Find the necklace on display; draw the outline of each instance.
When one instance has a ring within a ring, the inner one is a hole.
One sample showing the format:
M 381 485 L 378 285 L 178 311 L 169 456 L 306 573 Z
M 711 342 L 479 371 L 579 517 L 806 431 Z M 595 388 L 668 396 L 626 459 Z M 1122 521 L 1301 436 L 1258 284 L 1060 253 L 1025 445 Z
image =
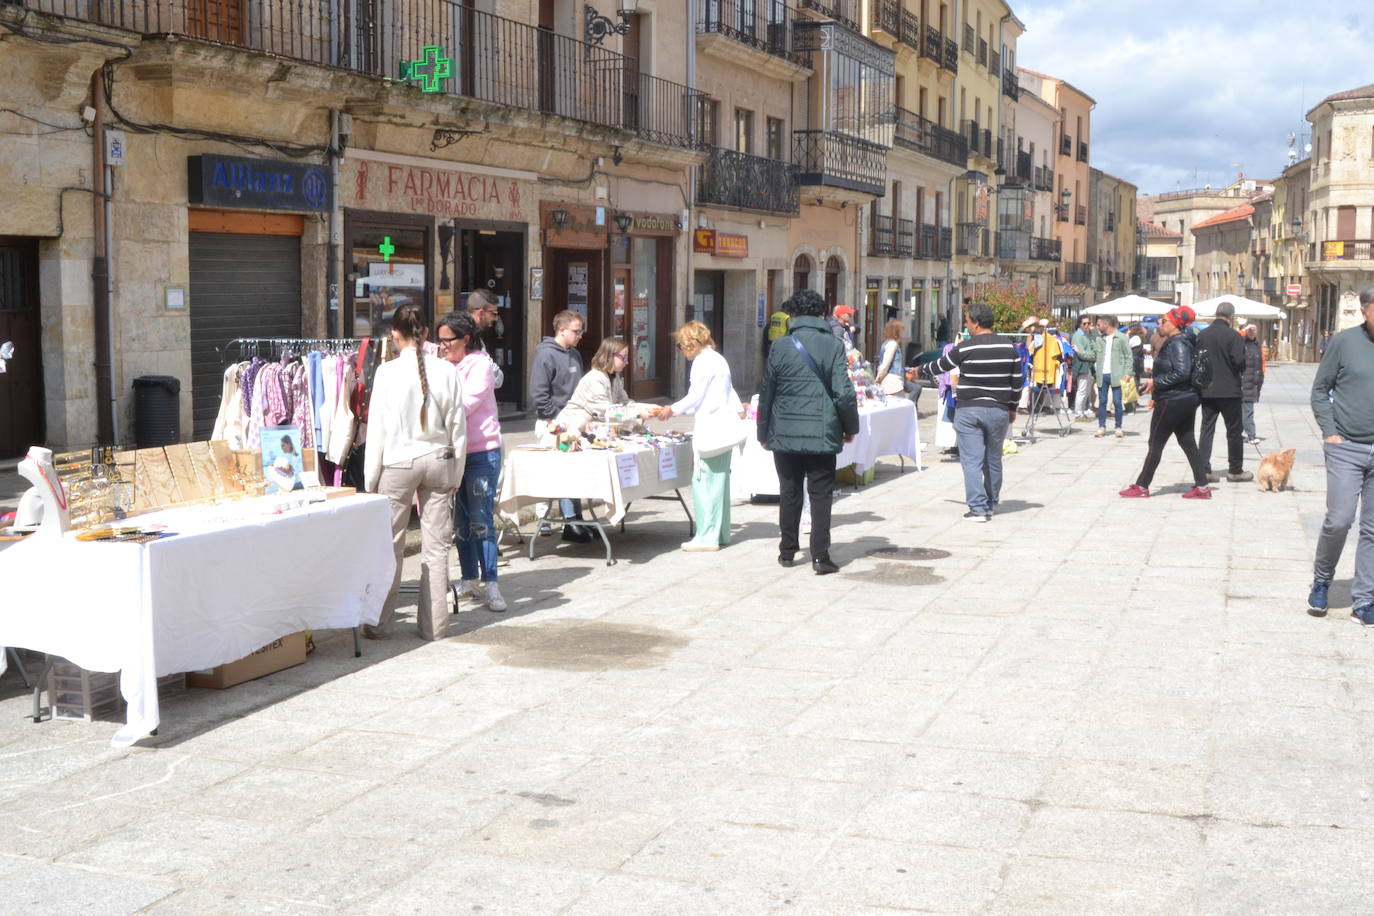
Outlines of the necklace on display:
M 35 462 L 41 476 L 52 492 L 60 508 L 64 511 L 68 509 L 68 499 L 64 489 L 59 480 L 55 482 L 48 476 L 45 469 L 42 464 Z

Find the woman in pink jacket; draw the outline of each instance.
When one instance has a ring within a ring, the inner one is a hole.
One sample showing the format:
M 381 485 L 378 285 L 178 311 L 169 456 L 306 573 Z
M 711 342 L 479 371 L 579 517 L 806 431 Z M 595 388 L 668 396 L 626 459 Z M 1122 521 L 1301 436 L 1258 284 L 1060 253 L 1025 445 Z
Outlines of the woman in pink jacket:
M 461 379 L 462 400 L 467 426 L 467 456 L 462 480 L 454 499 L 454 530 L 462 577 L 461 595 L 485 604 L 491 612 L 506 611 L 507 603 L 499 591 L 497 533 L 494 522 L 494 505 L 501 469 L 502 439 L 495 396 L 497 368 L 487 353 L 475 344 L 481 331 L 468 313 L 453 312 L 442 318 L 436 330 L 440 355 L 454 365 Z

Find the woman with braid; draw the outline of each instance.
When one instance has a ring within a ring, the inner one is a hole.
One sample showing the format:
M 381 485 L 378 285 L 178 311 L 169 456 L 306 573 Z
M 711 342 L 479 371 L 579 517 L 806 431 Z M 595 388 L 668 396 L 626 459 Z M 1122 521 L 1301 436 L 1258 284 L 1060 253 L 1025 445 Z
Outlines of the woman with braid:
M 428 641 L 443 638 L 447 633 L 448 553 L 453 536 L 450 496 L 462 477 L 466 448 L 465 421 L 459 375 L 443 359 L 423 353 L 422 345 L 428 333 L 425 313 L 417 304 L 398 307 L 392 321 L 391 335 L 398 355 L 377 369 L 369 409 L 368 440 L 365 452 L 365 475 L 367 490 L 386 496 L 391 502 L 396 572 L 377 626 L 363 626 L 364 636 L 375 639 L 386 638 L 396 609 L 406 532 L 412 509 L 418 498 L 422 539 L 420 582 L 417 616 L 420 636 Z

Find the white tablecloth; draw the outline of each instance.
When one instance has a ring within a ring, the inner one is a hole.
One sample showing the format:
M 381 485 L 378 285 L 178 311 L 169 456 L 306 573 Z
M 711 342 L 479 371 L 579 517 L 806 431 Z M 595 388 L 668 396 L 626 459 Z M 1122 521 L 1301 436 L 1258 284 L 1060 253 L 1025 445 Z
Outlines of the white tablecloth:
M 395 570 L 389 501 L 377 495 L 354 495 L 270 515 L 280 497 L 263 497 L 218 505 L 173 509 L 136 518 L 138 525 L 161 523 L 177 534 L 147 543 L 79 542 L 70 535 L 51 539 L 35 535 L 0 554 L 0 643 L 61 656 L 90 671 L 121 671 L 121 691 L 128 703 L 127 723 L 111 740 L 114 746 L 128 746 L 156 728 L 160 721 L 156 677 L 203 669 L 237 660 L 280 637 L 305 629 L 346 628 L 377 621 Z
M 895 455 L 910 459 L 921 471 L 919 433 L 915 403 L 903 398 L 890 398 L 887 403 L 861 409 L 859 413 L 860 429 L 853 441 L 844 445 L 837 457 L 836 468 L 854 465 L 859 474 L 874 466 L 880 456 Z M 756 427 L 751 425 L 748 438 L 736 453 L 732 469 L 732 498 L 747 499 L 756 495 L 777 495 L 779 487 L 772 453 L 763 449 L 756 439 Z
M 514 515 L 520 508 L 540 502 L 563 498 L 600 500 L 606 504 L 610 523 L 617 524 L 623 519 L 628 504 L 633 500 L 690 486 L 695 461 L 690 441 L 672 443 L 673 474 L 666 478 L 660 476 L 660 452 L 654 448 L 638 447 L 622 452 L 607 450 L 588 450 L 565 452 L 549 449 L 514 448 L 507 453 L 498 505 L 502 512 Z M 634 455 L 639 485 L 624 486 L 616 461 L 623 455 Z

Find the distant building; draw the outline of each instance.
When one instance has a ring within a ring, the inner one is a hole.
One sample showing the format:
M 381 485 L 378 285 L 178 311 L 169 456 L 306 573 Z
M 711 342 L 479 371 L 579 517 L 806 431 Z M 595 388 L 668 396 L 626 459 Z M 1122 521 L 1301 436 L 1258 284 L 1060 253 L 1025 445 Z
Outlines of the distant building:
M 1165 302 L 1177 304 L 1177 289 L 1181 266 L 1182 233 L 1142 219 L 1137 223 L 1138 267 L 1137 289 L 1140 295 Z

